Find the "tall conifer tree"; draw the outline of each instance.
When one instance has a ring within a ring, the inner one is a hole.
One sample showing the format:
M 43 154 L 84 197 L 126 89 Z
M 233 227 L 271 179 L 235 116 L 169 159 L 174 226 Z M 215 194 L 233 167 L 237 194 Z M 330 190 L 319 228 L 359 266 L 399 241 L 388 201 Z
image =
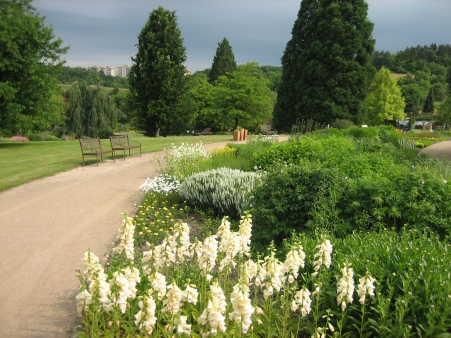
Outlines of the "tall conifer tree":
M 138 37 L 138 51 L 133 61 L 129 76 L 130 92 L 130 103 L 134 109 L 134 125 L 148 136 L 155 136 L 173 134 L 185 129 L 189 119 L 180 108 L 180 100 L 185 91 L 185 68 L 184 63 L 186 59 L 185 49 L 181 35 L 181 31 L 178 27 L 175 12 L 169 11 L 160 6 L 150 13 L 148 20 Z
M 211 70 L 209 74 L 209 80 L 211 84 L 217 81 L 219 76 L 226 75 L 227 73 L 231 73 L 237 69 L 237 65 L 236 64 L 234 55 L 231 47 L 228 40 L 224 36 L 224 39 L 218 45 L 213 61 Z
M 281 84 L 279 88 L 273 123 L 280 130 L 289 130 L 297 119 L 312 119 L 318 122 L 331 122 L 338 118 L 350 119 L 356 122 L 360 120 L 362 103 L 366 96 L 375 74 L 375 69 L 371 63 L 371 57 L 374 51 L 375 41 L 372 37 L 373 24 L 367 18 L 368 4 L 363 0 L 303 0 L 295 23 L 292 32 L 292 38 L 287 44 L 282 60 L 283 72 Z
M 425 113 L 434 113 L 435 109 L 435 106 L 433 98 L 433 92 L 432 87 L 429 91 L 424 104 L 423 107 L 422 112 Z

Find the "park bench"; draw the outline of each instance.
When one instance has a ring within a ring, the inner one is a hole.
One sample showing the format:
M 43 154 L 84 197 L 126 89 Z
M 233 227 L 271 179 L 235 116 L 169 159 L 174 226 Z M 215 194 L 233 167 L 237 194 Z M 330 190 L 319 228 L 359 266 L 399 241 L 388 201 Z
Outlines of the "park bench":
M 273 134 L 277 134 L 277 130 L 272 129 L 271 125 L 261 125 L 260 128 L 261 128 L 261 132 L 264 134 L 268 135 Z
M 130 140 L 128 135 L 111 135 L 110 138 L 109 136 L 110 140 L 111 147 L 115 152 L 119 150 L 124 152 L 124 156 L 123 158 L 125 161 L 126 154 L 126 150 L 128 150 L 129 156 L 131 155 L 130 151 L 132 150 L 130 149 L 138 149 L 139 147 L 140 155 L 141 158 L 141 143 L 139 142 Z
M 196 136 L 205 135 L 212 135 L 213 133 L 212 131 L 211 133 L 211 128 L 206 128 L 201 132 L 195 133 Z
M 114 162 L 115 160 L 115 153 L 113 149 L 102 149 L 102 144 L 99 138 L 83 138 L 79 139 L 80 144 L 82 153 L 82 162 L 84 167 L 84 157 L 87 156 L 96 156 L 97 167 L 99 162 L 98 159 L 99 154 L 101 158 L 101 161 L 103 161 L 103 154 L 111 154 L 113 158 Z

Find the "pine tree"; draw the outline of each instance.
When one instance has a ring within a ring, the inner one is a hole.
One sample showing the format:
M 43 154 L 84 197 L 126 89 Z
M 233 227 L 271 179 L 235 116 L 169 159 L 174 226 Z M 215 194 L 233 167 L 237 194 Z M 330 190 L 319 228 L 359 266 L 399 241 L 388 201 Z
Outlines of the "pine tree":
M 368 6 L 364 0 L 303 0 L 295 23 L 292 32 L 292 38 L 287 44 L 282 60 L 283 71 L 281 84 L 279 88 L 273 123 L 278 130 L 289 130 L 296 120 L 312 120 L 323 123 L 329 123 L 337 119 L 350 119 L 358 123 L 362 113 L 362 104 L 367 94 L 375 73 L 375 69 L 371 63 L 375 41 L 372 37 L 373 24 L 368 20 L 367 15 Z
M 429 91 L 424 104 L 423 106 L 422 113 L 434 113 L 435 109 L 435 106 L 433 98 L 433 92 L 432 87 Z
M 211 84 L 217 81 L 219 76 L 226 75 L 227 73 L 231 73 L 237 69 L 237 65 L 236 64 L 234 55 L 231 47 L 228 40 L 224 36 L 223 42 L 218 43 L 218 47 L 215 54 L 212 65 L 211 70 L 209 73 L 209 80 Z
M 150 13 L 148 20 L 138 37 L 138 52 L 132 60 L 134 62 L 129 73 L 130 95 L 130 103 L 133 107 L 133 122 L 136 128 L 143 131 L 148 136 L 155 136 L 173 134 L 185 129 L 189 119 L 185 112 L 180 109 L 180 100 L 185 90 L 185 68 L 184 63 L 186 59 L 185 49 L 175 13 L 167 10 L 160 6 Z

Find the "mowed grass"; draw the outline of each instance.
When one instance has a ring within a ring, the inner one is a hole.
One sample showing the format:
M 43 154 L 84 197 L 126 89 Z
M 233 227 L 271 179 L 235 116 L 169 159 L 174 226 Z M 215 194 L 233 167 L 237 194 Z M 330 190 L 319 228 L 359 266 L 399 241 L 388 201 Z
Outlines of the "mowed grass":
M 70 141 L 46 141 L 24 142 L 0 142 L 0 192 L 40 178 L 46 177 L 81 166 L 82 160 L 80 145 L 78 140 Z M 232 135 L 212 135 L 196 137 L 192 136 L 177 136 L 153 138 L 146 137 L 141 134 L 133 134 L 129 135 L 131 140 L 141 142 L 143 153 L 160 151 L 166 148 L 183 143 L 193 143 L 202 142 L 203 144 L 232 141 Z M 85 165 L 95 165 L 95 156 L 87 156 L 85 159 Z M 109 140 L 102 140 L 102 144 L 109 145 Z M 136 156 L 137 152 L 136 149 L 132 151 L 132 156 Z M 111 159 L 110 155 L 104 156 L 104 159 Z M 120 152 L 116 154 L 120 157 Z

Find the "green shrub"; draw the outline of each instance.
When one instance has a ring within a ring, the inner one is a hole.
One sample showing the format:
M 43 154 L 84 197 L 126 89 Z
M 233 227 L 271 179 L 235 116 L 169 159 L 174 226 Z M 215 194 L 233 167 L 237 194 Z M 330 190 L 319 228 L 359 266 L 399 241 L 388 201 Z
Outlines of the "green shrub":
M 259 174 L 251 172 L 245 172 L 238 170 L 227 168 L 218 168 L 220 169 L 211 170 L 194 174 L 186 178 L 179 187 L 179 192 L 180 196 L 191 204 L 197 207 L 207 209 L 212 208 L 220 215 L 229 215 L 235 218 L 239 217 L 243 211 L 243 207 L 247 199 L 248 194 L 253 191 L 254 187 L 259 185 L 261 181 Z
M 364 127 L 366 128 L 354 126 L 356 127 L 351 127 L 344 130 L 343 129 L 343 134 L 351 136 L 355 138 L 373 138 L 378 136 L 379 132 L 379 127 Z
M 355 140 L 353 148 L 349 146 L 349 139 L 339 142 L 327 143 L 335 138 L 316 140 L 312 137 L 306 137 L 295 142 L 289 142 L 280 146 L 275 146 L 252 159 L 260 159 L 263 166 L 270 168 L 263 185 L 254 190 L 252 198 L 255 234 L 254 243 L 266 247 L 273 238 L 278 246 L 292 232 L 314 232 L 319 229 L 328 231 L 339 237 L 344 237 L 355 231 L 379 230 L 386 227 L 393 227 L 398 230 L 404 227 L 428 227 L 441 236 L 451 233 L 451 187 L 448 183 L 451 173 L 448 166 L 441 165 L 440 170 L 435 170 L 437 165 L 422 158 L 412 161 L 393 145 L 382 143 L 375 138 L 364 138 Z M 270 164 L 270 159 L 277 159 L 275 163 Z
M 339 129 L 345 129 L 354 126 L 354 124 L 352 121 L 345 119 L 339 119 L 337 118 L 334 122 L 330 124 L 331 127 Z
M 101 139 L 109 139 L 110 134 L 111 135 L 114 135 L 114 132 L 112 130 L 106 129 L 100 129 L 99 131 L 98 129 L 97 136 Z

